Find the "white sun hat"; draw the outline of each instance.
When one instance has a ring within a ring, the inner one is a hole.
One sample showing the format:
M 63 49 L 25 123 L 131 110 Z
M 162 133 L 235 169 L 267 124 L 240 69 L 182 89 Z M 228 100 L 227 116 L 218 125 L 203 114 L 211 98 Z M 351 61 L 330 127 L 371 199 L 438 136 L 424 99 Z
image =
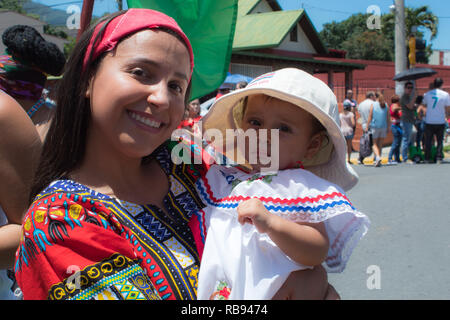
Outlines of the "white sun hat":
M 336 184 L 346 191 L 355 186 L 358 181 L 358 175 L 346 161 L 347 148 L 345 139 L 340 129 L 340 124 L 337 100 L 333 92 L 324 82 L 301 70 L 293 68 L 285 68 L 259 76 L 249 83 L 245 88 L 234 91 L 219 98 L 202 120 L 203 130 L 218 129 L 223 132 L 227 129 L 237 129 L 236 112 L 232 110 L 241 103 L 242 99 L 250 95 L 263 94 L 285 101 L 304 109 L 318 119 L 325 129 L 332 144 L 328 143 L 312 160 L 304 164 L 305 168 L 320 177 Z

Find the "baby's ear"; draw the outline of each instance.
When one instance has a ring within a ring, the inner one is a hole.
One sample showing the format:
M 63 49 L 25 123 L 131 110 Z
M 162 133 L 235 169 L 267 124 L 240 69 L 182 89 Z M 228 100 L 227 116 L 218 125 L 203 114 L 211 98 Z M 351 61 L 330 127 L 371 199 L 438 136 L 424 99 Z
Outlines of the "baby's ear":
M 305 159 L 312 159 L 320 150 L 324 139 L 324 135 L 320 132 L 315 134 L 311 137 L 310 142 L 306 151 L 305 155 Z

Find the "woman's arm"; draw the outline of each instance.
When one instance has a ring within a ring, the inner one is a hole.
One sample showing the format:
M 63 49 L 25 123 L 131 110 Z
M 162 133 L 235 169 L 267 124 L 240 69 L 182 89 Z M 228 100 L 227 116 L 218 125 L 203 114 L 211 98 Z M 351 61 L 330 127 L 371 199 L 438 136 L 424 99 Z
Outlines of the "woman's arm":
M 352 113 L 351 121 L 352 127 L 355 127 L 356 125 L 356 117 L 355 113 L 352 112 L 351 115 Z
M 0 201 L 0 205 L 8 220 L 9 225 L 0 227 L 0 269 L 10 269 L 14 264 L 15 252 L 18 248 L 20 236 L 20 225 L 28 205 L 28 199 L 29 191 L 35 168 L 37 164 L 41 148 L 41 141 L 37 132 L 31 120 L 20 105 L 10 96 L 0 91 Z
M 296 223 L 289 221 L 271 213 L 267 210 L 259 199 L 250 199 L 239 204 L 237 209 L 238 213 L 238 219 L 241 224 L 248 222 L 254 224 L 258 231 L 262 233 L 267 233 L 274 242 L 285 254 L 298 263 L 309 266 L 313 266 L 321 264 L 325 259 L 327 255 L 329 245 L 324 223 Z
M 15 253 L 19 245 L 20 239 L 21 229 L 21 225 L 15 224 L 8 224 L 0 227 L 0 269 L 12 269 L 14 265 Z
M 31 120 L 20 105 L 12 98 L 8 95 L 4 93 L 0 93 L 0 182 L 0 204 L 8 219 L 9 223 L 21 224 L 23 216 L 27 208 L 29 191 L 34 172 L 38 162 L 42 145 L 40 138 Z
M 370 108 L 369 115 L 367 122 L 366 132 L 369 129 L 371 121 L 372 121 L 373 113 L 373 103 Z
M 273 297 L 272 300 L 340 300 L 340 297 L 336 290 L 328 283 L 326 270 L 321 266 L 317 266 L 312 269 L 293 271 Z

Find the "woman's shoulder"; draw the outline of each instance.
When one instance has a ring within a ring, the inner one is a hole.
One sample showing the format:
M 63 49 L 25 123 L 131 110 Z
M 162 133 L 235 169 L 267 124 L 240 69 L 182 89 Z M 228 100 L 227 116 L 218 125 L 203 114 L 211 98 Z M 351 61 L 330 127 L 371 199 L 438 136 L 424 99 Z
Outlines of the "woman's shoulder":
M 0 128 L 2 136 L 7 135 L 11 137 L 11 139 L 18 138 L 27 140 L 40 139 L 38 134 L 33 123 L 22 107 L 17 101 L 7 94 L 1 91 L 0 92 Z
M 34 201 L 35 202 L 45 198 L 50 198 L 64 194 L 69 195 L 73 195 L 86 198 L 86 197 L 93 198 L 100 200 L 109 200 L 110 197 L 94 190 L 82 184 L 72 180 L 68 179 L 60 179 L 52 182 L 37 195 Z
M 0 123 L 5 123 L 5 125 L 7 121 L 23 121 L 23 119 L 28 119 L 30 123 L 32 123 L 24 110 L 21 106 L 16 100 L 6 93 L 0 90 Z
M 106 229 L 109 224 L 113 228 L 116 223 L 106 222 L 104 220 L 111 220 L 111 211 L 106 203 L 100 194 L 95 194 L 92 189 L 70 180 L 56 180 L 35 197 L 26 214 L 23 221 L 25 231 L 29 231 L 31 225 L 37 222 L 42 223 L 50 228 L 48 222 L 56 220 L 60 221 L 64 224 L 69 224 L 72 228 L 76 225 L 81 226 L 85 222 L 93 222 L 98 225 L 103 225 Z

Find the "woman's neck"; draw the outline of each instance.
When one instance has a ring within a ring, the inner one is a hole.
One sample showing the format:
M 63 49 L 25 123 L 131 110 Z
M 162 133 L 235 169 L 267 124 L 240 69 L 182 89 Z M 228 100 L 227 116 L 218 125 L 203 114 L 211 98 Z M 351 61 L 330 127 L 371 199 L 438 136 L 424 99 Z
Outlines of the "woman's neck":
M 89 187 L 98 192 L 126 201 L 139 204 L 147 204 L 152 203 L 161 207 L 163 198 L 168 191 L 168 182 L 167 178 L 156 160 L 143 164 L 141 158 L 128 157 L 121 153 L 113 146 L 108 145 L 106 142 L 88 136 L 85 156 L 80 167 L 73 172 L 69 178 Z

